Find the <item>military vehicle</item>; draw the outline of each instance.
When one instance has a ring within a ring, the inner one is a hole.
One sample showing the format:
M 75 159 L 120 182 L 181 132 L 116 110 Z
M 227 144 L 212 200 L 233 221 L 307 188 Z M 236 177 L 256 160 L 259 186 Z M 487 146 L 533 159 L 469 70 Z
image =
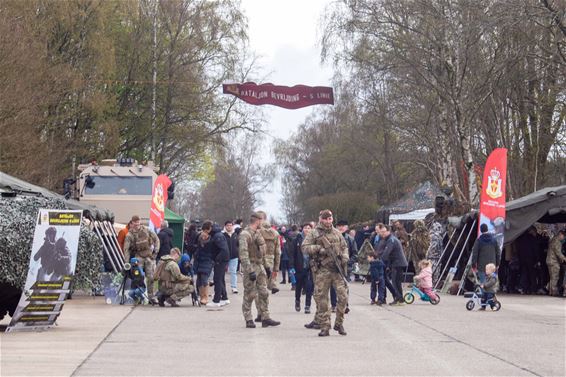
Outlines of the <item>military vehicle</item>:
M 77 190 L 76 199 L 86 204 L 93 205 L 99 208 L 105 208 L 113 212 L 117 223 L 127 224 L 133 215 L 138 215 L 144 223 L 148 224 L 152 195 L 152 188 L 157 177 L 156 168 L 152 162 L 145 164 L 140 164 L 132 158 L 122 158 L 118 159 L 104 159 L 100 163 L 94 162 L 77 166 L 80 173 L 76 183 Z

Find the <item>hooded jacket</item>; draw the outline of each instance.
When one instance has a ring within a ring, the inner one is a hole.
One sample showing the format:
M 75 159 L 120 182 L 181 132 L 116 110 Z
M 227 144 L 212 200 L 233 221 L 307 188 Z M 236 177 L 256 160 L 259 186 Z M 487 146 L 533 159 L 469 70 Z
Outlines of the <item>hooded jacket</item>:
M 223 234 L 226 239 L 228 250 L 229 248 L 230 259 L 235 259 L 239 258 L 239 238 L 238 234 L 234 231 L 231 235 L 225 231 L 223 231 Z
M 157 235 L 159 239 L 160 243 L 160 246 L 157 258 L 158 260 L 163 256 L 169 254 L 170 251 L 173 247 L 173 230 L 170 228 L 164 228 L 166 229 L 161 229 Z
M 498 243 L 494 236 L 490 233 L 483 233 L 479 237 L 474 244 L 472 251 L 472 265 L 476 265 L 479 271 L 485 271 L 485 266 L 490 263 L 493 263 L 497 267 L 500 263 L 501 252 Z
M 190 262 L 190 258 L 187 254 L 183 254 L 181 257 L 180 261 L 178 263 L 180 270 L 183 275 L 190 276 L 192 275 L 192 270 L 190 266 L 189 267 L 185 267 L 186 262 Z
M 222 232 L 222 229 L 216 224 L 214 224 L 211 231 L 210 236 L 210 241 L 206 245 L 210 247 L 212 260 L 217 264 L 221 263 L 225 263 L 229 261 L 230 257 L 230 253 L 227 242 L 226 238 Z

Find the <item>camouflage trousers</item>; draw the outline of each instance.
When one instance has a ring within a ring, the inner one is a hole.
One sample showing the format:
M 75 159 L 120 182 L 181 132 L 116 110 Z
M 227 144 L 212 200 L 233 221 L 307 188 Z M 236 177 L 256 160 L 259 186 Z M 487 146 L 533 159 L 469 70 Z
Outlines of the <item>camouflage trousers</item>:
M 150 257 L 142 257 L 136 254 L 136 257 L 139 261 L 139 265 L 144 271 L 146 278 L 146 283 L 148 295 L 150 299 L 155 296 L 154 291 L 154 274 L 156 266 L 155 260 Z
M 171 288 L 166 288 L 163 286 L 160 287 L 159 291 L 161 295 L 168 296 L 177 301 L 185 297 L 194 292 L 194 285 L 189 281 L 185 282 L 173 283 Z
M 317 313 L 315 316 L 315 322 L 319 323 L 322 329 L 330 329 L 331 325 L 331 309 L 329 303 L 329 297 L 330 287 L 334 286 L 337 296 L 337 303 L 335 324 L 339 325 L 343 324 L 345 311 L 348 300 L 348 292 L 346 284 L 341 276 L 338 272 L 334 272 L 324 268 L 322 268 L 316 273 L 314 295 L 317 306 Z
M 256 300 L 256 304 L 258 307 L 258 313 L 263 321 L 270 318 L 268 307 L 269 303 L 269 296 L 267 288 L 267 276 L 264 267 L 258 264 L 251 264 L 249 271 L 244 272 L 243 280 L 244 290 L 242 308 L 243 314 L 246 321 L 253 320 L 252 311 L 251 312 L 253 300 Z M 257 277 L 255 281 L 251 281 L 249 277 L 249 272 L 255 271 Z
M 549 275 L 550 275 L 549 290 L 549 294 L 552 295 L 558 294 L 558 286 L 557 288 L 559 278 L 560 270 L 560 265 L 548 265 Z

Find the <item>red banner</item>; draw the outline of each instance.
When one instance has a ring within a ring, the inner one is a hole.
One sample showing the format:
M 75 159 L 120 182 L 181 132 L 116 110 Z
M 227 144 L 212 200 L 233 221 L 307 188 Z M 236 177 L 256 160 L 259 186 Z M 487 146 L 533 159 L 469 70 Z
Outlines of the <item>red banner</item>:
M 269 83 L 258 85 L 252 82 L 240 84 L 223 84 L 223 94 L 231 94 L 253 105 L 261 105 L 268 104 L 281 107 L 288 109 L 296 109 L 309 106 L 321 104 L 327 104 L 334 105 L 333 89 L 330 87 L 311 87 L 303 85 L 297 85 L 292 87 L 282 86 L 277 86 Z
M 480 224 L 487 224 L 489 232 L 494 233 L 501 247 L 503 246 L 503 238 L 505 227 L 505 222 L 506 184 L 507 162 L 507 149 L 503 148 L 497 148 L 488 157 L 484 170 L 482 187 L 480 205 Z M 481 234 L 478 226 L 478 236 Z
M 162 175 L 158 176 L 154 184 L 152 194 L 152 200 L 151 204 L 149 226 L 151 230 L 159 229 L 160 226 L 165 217 L 165 208 L 168 197 L 167 191 L 172 182 L 167 175 Z

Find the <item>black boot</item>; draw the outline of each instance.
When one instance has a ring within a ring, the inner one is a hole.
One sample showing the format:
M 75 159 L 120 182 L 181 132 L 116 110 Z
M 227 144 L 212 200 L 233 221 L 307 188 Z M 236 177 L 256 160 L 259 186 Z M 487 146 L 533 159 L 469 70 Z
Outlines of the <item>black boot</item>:
M 301 310 L 300 301 L 296 300 L 295 303 L 295 310 L 298 312 L 302 311 Z
M 343 325 L 341 325 L 335 324 L 333 329 L 339 333 L 341 335 L 347 335 L 346 331 L 344 329 Z
M 262 322 L 261 316 L 258 314 L 259 315 L 255 318 L 255 322 Z
M 165 298 L 167 298 L 163 295 L 160 295 L 158 299 L 158 304 L 160 307 L 164 307 L 165 306 L 164 302 L 165 304 Z
M 255 323 L 251 320 L 247 320 L 249 321 L 246 321 L 246 328 L 256 328 L 256 327 Z
M 276 326 L 280 325 L 280 323 L 279 321 L 275 321 L 271 319 L 267 319 L 262 321 L 262 327 Z
M 319 329 L 321 328 L 319 324 L 314 321 L 313 321 L 309 323 L 304 325 L 306 329 Z
M 271 292 L 273 293 L 271 294 L 275 294 L 279 292 L 279 289 L 277 288 L 272 288 Z
M 329 336 L 329 330 L 327 329 L 323 329 L 319 332 L 318 336 L 322 337 Z

